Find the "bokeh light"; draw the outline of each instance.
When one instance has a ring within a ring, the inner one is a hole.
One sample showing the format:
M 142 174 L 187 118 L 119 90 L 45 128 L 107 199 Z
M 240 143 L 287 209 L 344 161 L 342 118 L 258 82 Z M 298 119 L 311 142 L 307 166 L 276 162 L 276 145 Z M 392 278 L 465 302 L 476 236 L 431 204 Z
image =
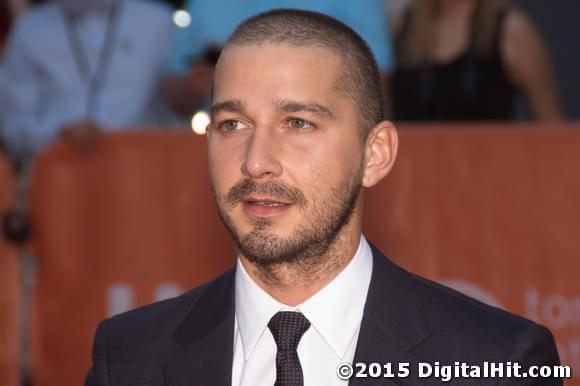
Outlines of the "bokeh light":
M 191 127 L 194 132 L 199 135 L 203 135 L 206 134 L 207 127 L 210 122 L 210 118 L 208 112 L 201 110 L 196 112 L 193 116 L 191 120 Z
M 174 24 L 180 28 L 187 28 L 191 23 L 191 16 L 187 11 L 183 10 L 176 10 L 173 14 L 173 20 Z

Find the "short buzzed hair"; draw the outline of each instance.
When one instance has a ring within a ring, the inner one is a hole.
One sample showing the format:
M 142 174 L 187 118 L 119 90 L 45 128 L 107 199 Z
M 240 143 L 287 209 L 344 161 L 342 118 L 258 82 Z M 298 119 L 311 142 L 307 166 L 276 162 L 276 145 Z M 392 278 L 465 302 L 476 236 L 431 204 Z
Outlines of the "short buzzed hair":
M 285 45 L 292 47 L 316 47 L 330 50 L 338 56 L 343 62 L 343 71 L 338 77 L 336 85 L 338 89 L 352 99 L 359 112 L 359 128 L 362 140 L 366 138 L 373 126 L 385 119 L 384 102 L 378 66 L 368 45 L 358 34 L 345 24 L 325 14 L 297 9 L 276 9 L 252 17 L 240 24 L 230 36 L 225 44 L 225 48 L 230 45 L 245 45 L 271 43 Z

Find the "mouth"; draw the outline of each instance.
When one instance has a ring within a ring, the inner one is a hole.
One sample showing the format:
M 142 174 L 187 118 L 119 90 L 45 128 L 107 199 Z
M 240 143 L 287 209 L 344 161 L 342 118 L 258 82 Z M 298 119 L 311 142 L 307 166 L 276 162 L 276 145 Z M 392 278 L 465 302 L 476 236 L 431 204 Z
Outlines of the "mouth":
M 269 199 L 248 199 L 243 201 L 246 203 L 254 205 L 259 205 L 273 207 L 289 205 L 290 204 L 286 202 Z
M 292 203 L 279 200 L 274 198 L 254 197 L 249 197 L 242 201 L 245 212 L 252 217 L 271 217 L 279 215 L 286 212 L 292 205 Z

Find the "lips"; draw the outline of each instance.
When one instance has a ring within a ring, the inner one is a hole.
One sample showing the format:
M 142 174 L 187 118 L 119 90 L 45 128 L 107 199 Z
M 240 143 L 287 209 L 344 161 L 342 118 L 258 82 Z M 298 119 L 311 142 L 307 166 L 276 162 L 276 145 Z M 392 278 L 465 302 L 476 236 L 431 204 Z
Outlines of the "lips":
M 245 212 L 249 215 L 253 217 L 271 217 L 279 215 L 285 212 L 290 208 L 292 204 L 288 202 L 282 201 L 278 199 L 273 198 L 255 197 L 250 197 L 243 200 L 243 205 Z
M 245 199 L 242 202 L 254 205 L 260 205 L 273 207 L 274 206 L 279 206 L 290 205 L 290 203 L 286 201 L 279 200 L 279 199 L 263 197 L 249 197 Z
M 250 201 L 247 203 L 255 205 L 260 205 L 270 207 L 275 207 L 284 206 L 288 204 L 277 202 L 259 201 Z

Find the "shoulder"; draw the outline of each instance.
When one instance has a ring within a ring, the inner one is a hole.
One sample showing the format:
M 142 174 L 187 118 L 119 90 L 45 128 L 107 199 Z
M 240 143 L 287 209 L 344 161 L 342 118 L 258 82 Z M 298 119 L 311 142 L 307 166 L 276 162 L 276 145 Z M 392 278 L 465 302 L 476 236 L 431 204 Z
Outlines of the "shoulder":
M 408 273 L 409 279 L 412 283 L 421 305 L 429 317 L 429 322 L 434 328 L 453 325 L 458 333 L 462 333 L 467 337 L 472 336 L 479 340 L 483 337 L 499 339 L 516 336 L 523 330 L 528 328 L 541 330 L 545 330 L 545 328 L 528 319 L 487 304 L 463 294 L 453 289 L 414 274 Z
M 524 361 L 536 360 L 541 363 L 558 362 L 553 336 L 549 330 L 535 322 L 493 306 L 488 305 L 443 285 L 411 273 L 392 263 L 388 262 L 392 267 L 391 279 L 398 282 L 397 288 L 401 290 L 399 305 L 403 307 L 407 306 L 412 309 L 414 318 L 420 319 L 430 337 L 423 344 L 424 353 L 435 354 L 442 359 L 460 358 L 474 360 L 484 358 L 488 360 L 520 360 Z
M 59 4 L 52 2 L 47 2 L 49 3 L 34 6 L 18 18 L 14 24 L 11 31 L 11 37 L 20 40 L 26 40 L 31 41 L 36 40 L 48 33 L 49 33 L 48 29 L 52 29 L 53 23 L 57 22 L 61 16 Z
M 156 48 L 156 50 L 166 47 L 168 39 L 170 39 L 173 32 L 174 26 L 172 18 L 172 10 L 168 5 L 163 4 L 156 0 L 123 0 L 121 11 L 124 22 L 125 28 L 141 37 L 141 43 L 147 46 Z
M 527 82 L 535 82 L 535 78 L 538 76 L 537 72 L 548 59 L 548 52 L 540 32 L 534 23 L 522 9 L 511 5 L 506 11 L 503 21 L 500 39 L 500 52 L 508 71 L 511 75 L 512 80 L 517 84 L 521 85 Z
M 135 384 L 150 384 L 153 379 L 163 379 L 163 363 L 180 350 L 185 338 L 179 334 L 183 327 L 191 327 L 191 320 L 197 320 L 214 315 L 212 308 L 200 306 L 209 302 L 218 309 L 231 309 L 233 304 L 233 295 L 230 290 L 233 286 L 233 268 L 211 282 L 196 288 L 178 297 L 149 305 L 106 319 L 99 324 L 94 337 L 92 354 L 93 364 L 87 375 L 85 385 L 126 384 L 127 379 L 133 379 Z M 187 333 L 194 335 L 198 331 L 194 325 Z M 203 308 L 199 313 L 194 312 L 199 308 Z
M 515 6 L 511 6 L 505 10 L 501 28 L 501 48 L 504 55 L 516 55 L 523 53 L 533 45 L 540 44 L 541 38 L 539 31 L 530 17 L 521 9 Z
M 534 365 L 559 365 L 559 357 L 553 335 L 547 328 L 525 318 L 475 300 L 447 287 L 413 275 L 413 280 L 422 303 L 431 337 L 425 345 L 424 349 L 436 354 L 437 358 L 445 359 L 449 361 L 460 359 L 468 362 L 485 361 L 504 362 L 509 361 L 518 363 L 526 367 Z
M 135 18 L 135 13 L 139 13 L 140 22 L 145 26 L 148 19 L 158 19 L 167 22 L 171 21 L 172 8 L 166 4 L 156 0 L 124 0 L 124 6 L 130 9 L 131 17 Z M 144 21 L 143 18 L 147 18 Z
M 57 16 L 61 11 L 61 6 L 56 2 L 47 2 L 45 3 L 39 4 L 32 7 L 20 16 L 18 19 L 19 22 L 30 23 L 38 22 L 50 18 Z
M 448 355 L 460 358 L 467 358 L 474 360 L 481 358 L 498 361 L 516 361 L 531 364 L 559 364 L 558 356 L 553 336 L 547 328 L 525 318 L 488 305 L 460 293 L 452 289 L 412 274 L 413 280 L 422 303 L 432 336 L 432 342 L 439 346 L 445 345 Z
M 535 28 L 531 20 L 528 16 L 523 10 L 518 7 L 514 6 L 510 6 L 505 10 L 505 14 L 503 20 L 503 29 L 506 36 L 511 36 L 513 37 L 522 36 Z
M 500 40 L 501 48 L 504 52 L 504 53 L 517 50 L 521 47 L 525 47 L 534 42 L 540 40 L 540 34 L 530 17 L 521 9 L 515 6 L 511 6 L 506 9 L 502 20 Z
M 172 336 L 185 319 L 205 291 L 212 286 L 220 285 L 231 279 L 232 269 L 212 281 L 201 286 L 195 288 L 180 296 L 148 305 L 120 314 L 105 320 L 99 325 L 99 330 L 106 330 L 107 340 L 112 342 L 119 343 L 146 342 L 153 338 L 159 338 Z M 217 303 L 221 299 L 216 299 Z

